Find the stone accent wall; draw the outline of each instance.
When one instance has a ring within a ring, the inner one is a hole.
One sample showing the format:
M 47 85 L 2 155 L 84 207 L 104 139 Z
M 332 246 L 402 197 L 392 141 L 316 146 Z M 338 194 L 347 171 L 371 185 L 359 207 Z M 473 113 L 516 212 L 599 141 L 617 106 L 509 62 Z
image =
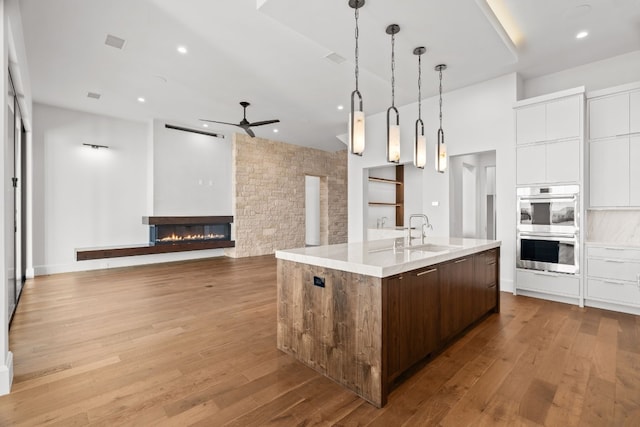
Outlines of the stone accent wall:
M 258 138 L 252 138 L 243 134 L 233 134 L 233 194 L 232 199 L 234 222 L 232 228 L 237 247 L 225 250 L 228 256 L 241 257 L 271 254 L 278 250 L 305 246 L 305 175 L 319 176 L 321 180 L 321 244 L 328 244 L 347 242 L 347 150 L 335 153 Z

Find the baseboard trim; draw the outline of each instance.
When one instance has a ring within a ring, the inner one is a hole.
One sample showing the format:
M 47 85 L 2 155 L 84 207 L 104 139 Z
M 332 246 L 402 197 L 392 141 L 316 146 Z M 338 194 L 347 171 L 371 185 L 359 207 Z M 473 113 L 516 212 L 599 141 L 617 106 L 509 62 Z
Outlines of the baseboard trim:
M 224 256 L 224 249 L 211 249 L 207 250 L 147 255 L 143 255 L 127 257 L 73 262 L 68 264 L 48 265 L 35 266 L 35 276 L 73 272 L 86 271 L 153 264 L 178 261 L 183 261 Z
M 7 355 L 6 365 L 0 365 L 0 396 L 4 395 L 9 394 L 11 389 L 13 378 L 13 354 L 10 350 Z

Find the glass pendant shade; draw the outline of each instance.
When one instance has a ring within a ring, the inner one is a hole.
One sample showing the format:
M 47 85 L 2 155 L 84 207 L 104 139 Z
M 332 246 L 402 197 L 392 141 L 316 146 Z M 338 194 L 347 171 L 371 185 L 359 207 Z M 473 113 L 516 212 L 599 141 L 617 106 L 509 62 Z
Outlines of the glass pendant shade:
M 350 113 L 349 120 L 349 146 L 351 154 L 362 155 L 365 148 L 365 116 L 363 111 L 357 111 L 357 110 Z
M 436 145 L 435 162 L 436 171 L 440 173 L 444 173 L 447 167 L 447 153 L 446 146 L 444 143 L 444 138 L 443 134 L 440 130 L 438 133 L 438 141 Z
M 388 129 L 387 152 L 387 158 L 388 162 L 399 163 L 400 159 L 400 127 L 397 125 L 390 125 Z
M 417 168 L 424 169 L 426 162 L 426 137 L 424 134 L 424 127 L 421 120 L 419 118 L 416 122 L 414 149 L 414 164 Z

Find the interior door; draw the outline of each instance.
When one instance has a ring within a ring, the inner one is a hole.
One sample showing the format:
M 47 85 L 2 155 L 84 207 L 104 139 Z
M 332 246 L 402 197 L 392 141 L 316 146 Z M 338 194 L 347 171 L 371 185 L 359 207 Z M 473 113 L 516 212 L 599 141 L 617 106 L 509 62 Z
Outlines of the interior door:
M 15 126 L 12 125 L 15 121 L 15 96 L 11 82 L 8 83 L 9 91 L 7 99 L 8 104 L 7 131 L 7 138 L 5 142 L 5 162 L 4 191 L 3 193 L 5 209 L 5 260 L 7 281 L 6 286 L 8 290 L 7 301 L 7 306 L 8 320 L 11 320 L 16 306 L 16 299 L 17 295 L 16 290 L 16 241 L 15 237 L 16 229 L 16 207 L 15 200 L 16 196 L 15 191 L 16 186 L 15 173 Z

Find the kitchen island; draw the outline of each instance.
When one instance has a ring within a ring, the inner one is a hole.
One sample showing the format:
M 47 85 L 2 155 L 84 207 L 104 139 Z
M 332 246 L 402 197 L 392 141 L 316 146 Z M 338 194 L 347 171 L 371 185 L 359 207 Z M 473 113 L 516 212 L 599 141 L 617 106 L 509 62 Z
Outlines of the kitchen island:
M 348 388 L 378 407 L 384 406 L 391 388 L 401 375 L 422 360 L 436 353 L 489 313 L 499 312 L 499 241 L 435 237 L 424 240 L 415 239 L 410 246 L 401 238 L 277 251 L 277 347 L 319 372 Z

